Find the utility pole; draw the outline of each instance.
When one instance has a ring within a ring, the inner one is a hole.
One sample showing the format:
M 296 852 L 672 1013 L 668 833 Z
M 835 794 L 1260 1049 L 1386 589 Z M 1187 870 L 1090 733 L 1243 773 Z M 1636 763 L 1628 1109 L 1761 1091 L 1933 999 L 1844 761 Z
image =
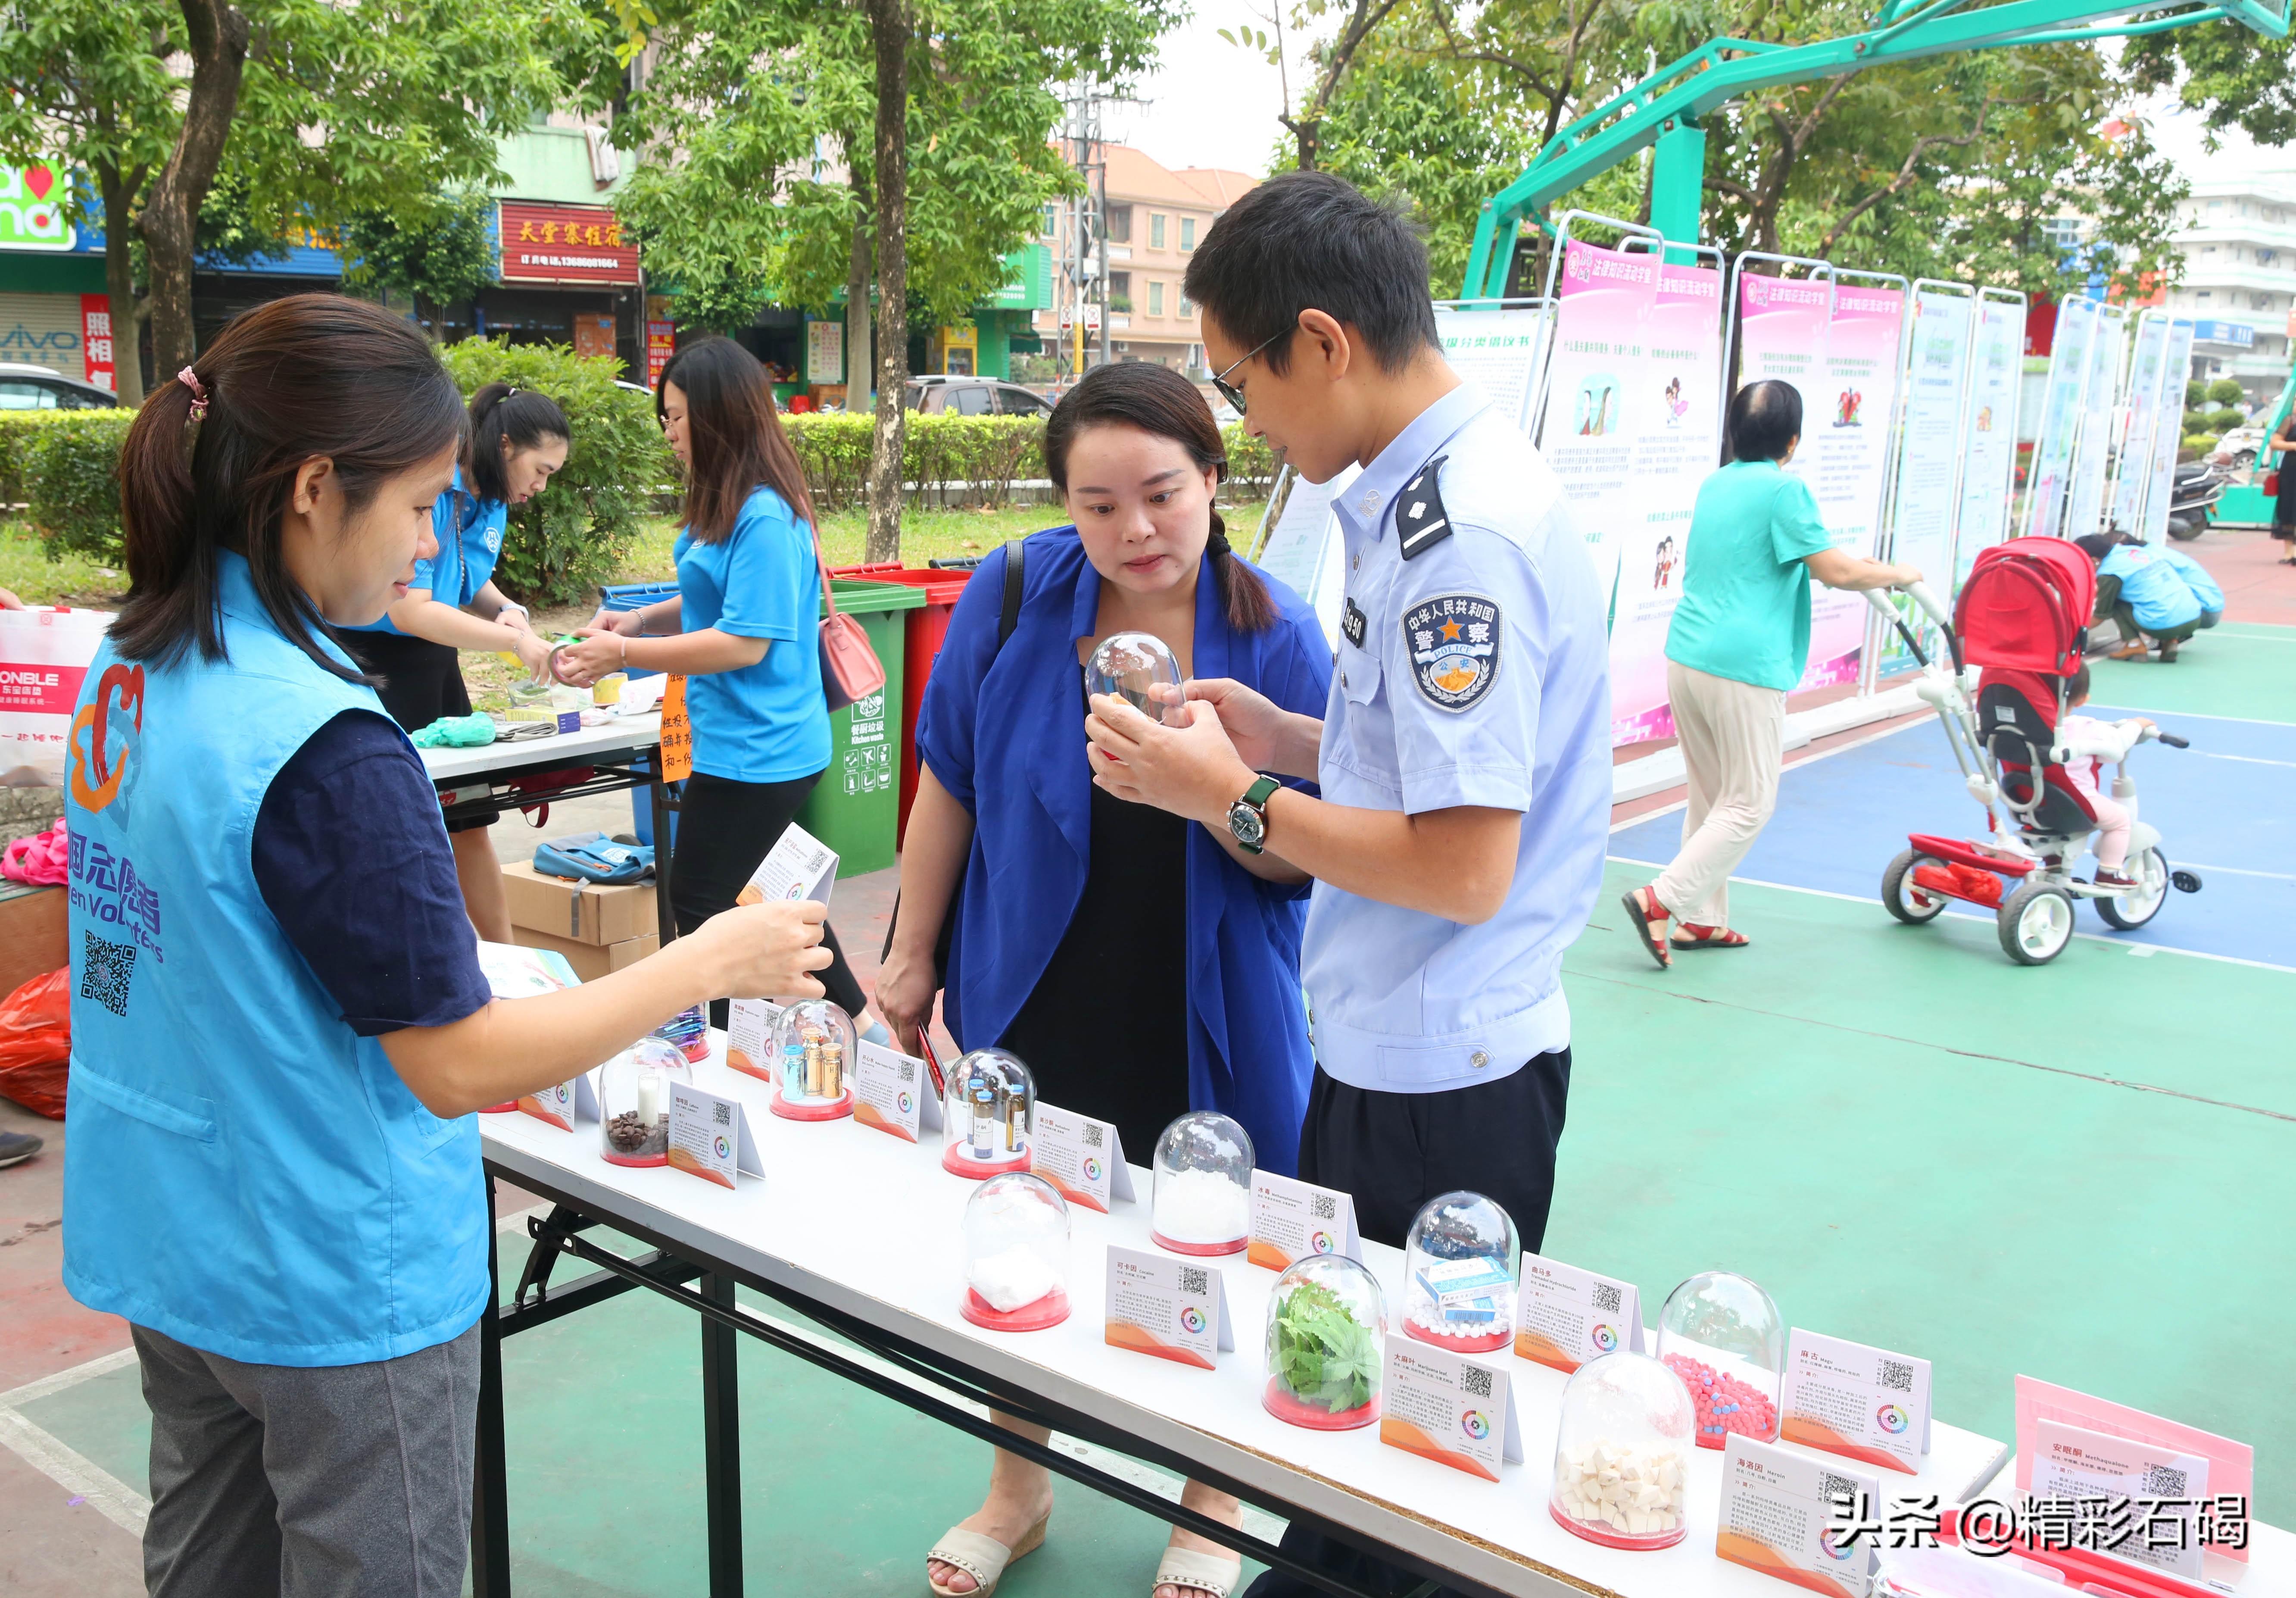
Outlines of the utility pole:
M 1065 342 L 1070 381 L 1081 377 L 1086 365 L 1090 310 L 1098 311 L 1097 364 L 1105 364 L 1110 357 L 1107 307 L 1106 161 L 1101 118 L 1104 97 L 1096 86 L 1086 82 L 1065 96 L 1067 160 L 1084 183 L 1084 191 L 1069 207 L 1059 299 L 1065 308 L 1071 332 Z

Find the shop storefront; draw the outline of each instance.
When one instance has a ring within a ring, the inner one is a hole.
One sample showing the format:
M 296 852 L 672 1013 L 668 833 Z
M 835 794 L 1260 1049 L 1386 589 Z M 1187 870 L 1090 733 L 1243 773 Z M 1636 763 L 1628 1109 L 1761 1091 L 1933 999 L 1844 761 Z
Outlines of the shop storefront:
M 101 236 L 64 219 L 62 168 L 45 163 L 0 167 L 0 362 L 44 366 L 64 377 L 113 387 L 109 305 L 106 296 Z
M 618 357 L 629 379 L 639 381 L 648 371 L 648 332 L 636 246 L 626 240 L 612 208 L 504 198 L 496 209 L 500 282 L 481 291 L 474 301 L 447 307 L 438 332 L 443 342 L 478 334 L 523 343 L 570 345 L 579 355 Z

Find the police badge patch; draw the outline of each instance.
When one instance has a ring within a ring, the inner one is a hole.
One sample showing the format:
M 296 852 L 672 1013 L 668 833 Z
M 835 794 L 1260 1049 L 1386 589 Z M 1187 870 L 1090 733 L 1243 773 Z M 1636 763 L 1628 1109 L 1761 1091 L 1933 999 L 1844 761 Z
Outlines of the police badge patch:
M 1402 623 L 1414 679 L 1423 695 L 1437 708 L 1450 713 L 1464 712 L 1487 694 L 1499 669 L 1503 628 L 1499 608 L 1494 601 L 1477 594 L 1446 594 L 1414 604 L 1404 615 Z

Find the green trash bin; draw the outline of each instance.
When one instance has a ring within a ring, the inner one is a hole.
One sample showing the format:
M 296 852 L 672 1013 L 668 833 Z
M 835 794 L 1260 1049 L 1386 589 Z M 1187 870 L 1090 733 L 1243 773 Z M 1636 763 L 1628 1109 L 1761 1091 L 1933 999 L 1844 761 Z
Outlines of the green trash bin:
M 897 861 L 905 612 L 926 605 L 929 595 L 922 589 L 890 584 L 837 580 L 831 585 L 839 610 L 860 621 L 887 676 L 882 691 L 831 715 L 832 750 L 828 768 L 795 817 L 798 824 L 838 853 L 840 878 L 890 867 Z

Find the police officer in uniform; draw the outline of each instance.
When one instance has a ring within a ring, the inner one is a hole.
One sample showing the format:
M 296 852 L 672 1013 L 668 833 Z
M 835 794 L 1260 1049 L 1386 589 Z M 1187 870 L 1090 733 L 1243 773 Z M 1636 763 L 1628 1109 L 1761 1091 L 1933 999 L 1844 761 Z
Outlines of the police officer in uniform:
M 1400 219 L 1331 175 L 1303 171 L 1261 184 L 1217 221 L 1190 263 L 1184 290 L 1203 310 L 1207 354 L 1224 394 L 1307 480 L 1325 482 L 1354 462 L 1365 469 L 1335 503 L 1345 537 L 1346 601 L 1325 717 L 1292 715 L 1230 681 L 1192 683 L 1193 725 L 1168 729 L 1104 697 L 1088 725 L 1096 780 L 1122 798 L 1157 804 L 1279 856 L 1316 879 L 1301 957 L 1317 1064 L 1300 1146 L 1301 1176 L 1354 1194 L 1364 1235 L 1399 1246 L 1419 1206 L 1445 1190 L 1472 1188 L 1504 1205 L 1533 1250 L 1543 1239 L 1570 1074 L 1570 1019 L 1560 970 L 1599 889 L 1611 793 L 1604 597 L 1552 472 L 1515 424 L 1448 367 L 1437 340 L 1423 244 Z M 1325 1568 L 1407 1591 L 1402 1574 L 1297 1528 L 1286 1545 Z M 1314 777 L 1322 797 L 1275 785 L 1267 773 Z M 1309 1589 L 1271 1572 L 1253 1597 Z

